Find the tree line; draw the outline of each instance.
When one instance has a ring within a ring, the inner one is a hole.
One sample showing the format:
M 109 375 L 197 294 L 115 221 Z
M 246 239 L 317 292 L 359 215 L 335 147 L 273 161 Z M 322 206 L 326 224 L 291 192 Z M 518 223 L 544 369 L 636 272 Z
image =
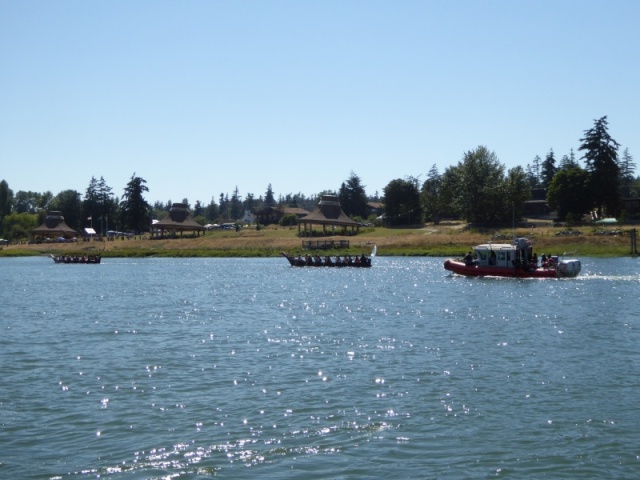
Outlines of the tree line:
M 59 211 L 63 214 L 66 224 L 79 231 L 91 226 L 99 235 L 105 235 L 109 230 L 140 233 L 149 231 L 153 219 L 162 219 L 167 215 L 174 201 L 149 203 L 144 196 L 149 191 L 146 180 L 134 173 L 125 187 L 121 197 L 116 196 L 103 177 L 92 177 L 84 194 L 70 189 L 61 191 L 55 196 L 50 192 L 19 191 L 14 194 L 6 180 L 0 181 L 0 237 L 13 241 L 28 240 L 31 231 L 43 222 L 48 212 Z M 245 211 L 254 212 L 267 208 L 297 207 L 310 211 L 314 208 L 323 194 L 337 194 L 331 190 L 322 191 L 316 195 L 306 196 L 301 193 L 276 196 L 270 183 L 264 195 L 256 196 L 250 193 L 243 200 L 237 186 L 231 195 L 220 193 L 217 203 L 213 196 L 207 205 L 197 199 L 193 207 L 185 197 L 179 202 L 187 205 L 193 218 L 200 224 L 238 222 L 243 218 Z M 367 214 L 366 204 L 370 201 L 381 201 L 377 195 L 367 197 L 359 178 L 354 173 L 338 190 L 339 197 L 354 218 L 365 218 Z M 293 215 L 282 219 L 283 224 L 294 224 L 297 218 Z
M 560 220 L 574 221 L 591 212 L 599 216 L 622 216 L 622 198 L 637 197 L 640 187 L 640 179 L 634 176 L 635 164 L 627 148 L 619 157 L 619 144 L 608 133 L 607 116 L 594 121 L 593 127 L 585 131 L 578 150 L 582 155 L 583 167 L 572 151 L 557 163 L 552 148 L 542 160 L 538 155 L 525 168 L 517 166 L 507 171 L 494 152 L 483 146 L 464 153 L 458 164 L 450 166 L 441 175 L 435 165 L 431 167 L 424 182 L 413 176 L 392 180 L 383 188 L 383 195 L 367 195 L 359 175 L 352 172 L 336 191 L 328 190 L 309 196 L 299 193 L 276 196 L 270 183 L 263 195 L 257 197 L 250 192 L 243 200 L 237 185 L 231 195 L 221 193 L 217 201 L 213 196 L 207 205 L 198 199 L 192 207 L 186 197 L 180 202 L 187 204 L 195 220 L 202 224 L 234 222 L 242 218 L 245 211 L 255 212 L 265 208 L 297 207 L 311 211 L 323 194 L 337 194 L 345 213 L 355 219 L 381 223 L 390 226 L 415 225 L 429 221 L 437 223 L 443 218 L 455 218 L 479 225 L 507 225 L 521 220 L 525 203 L 534 189 L 544 189 L 550 209 L 556 211 Z M 0 236 L 13 241 L 29 238 L 30 232 L 43 222 L 48 211 L 62 211 L 67 225 L 79 231 L 90 225 L 102 236 L 109 230 L 130 231 L 138 233 L 148 231 L 152 220 L 163 218 L 171 207 L 173 201 L 148 203 L 144 196 L 149 190 L 144 179 L 134 173 L 124 188 L 122 196 L 118 198 L 104 179 L 92 177 L 84 195 L 74 190 L 65 190 L 54 196 L 51 192 L 12 191 L 5 179 L 0 182 Z M 384 204 L 384 214 L 381 219 L 367 206 L 371 201 Z M 281 219 L 286 224 L 295 224 L 295 215 Z
M 550 209 L 556 212 L 558 220 L 577 222 L 590 213 L 595 217 L 623 217 L 629 214 L 623 210 L 623 199 L 637 197 L 640 190 L 640 178 L 634 177 L 635 163 L 627 148 L 618 156 L 620 145 L 609 135 L 607 116 L 594 120 L 594 126 L 585 131 L 578 150 L 582 155 L 583 167 L 575 157 L 573 150 L 556 164 L 555 154 L 551 149 L 543 160 L 538 156 L 524 168 L 517 166 L 507 171 L 494 152 L 482 146 L 465 153 L 459 164 L 448 167 L 441 175 L 434 164 L 422 186 L 415 177 L 393 180 L 384 189 L 383 197 L 386 221 L 389 225 L 401 225 L 431 221 L 437 223 L 443 218 L 459 218 L 473 224 L 488 226 L 510 225 L 522 219 L 525 202 L 531 198 L 533 190 L 542 190 Z

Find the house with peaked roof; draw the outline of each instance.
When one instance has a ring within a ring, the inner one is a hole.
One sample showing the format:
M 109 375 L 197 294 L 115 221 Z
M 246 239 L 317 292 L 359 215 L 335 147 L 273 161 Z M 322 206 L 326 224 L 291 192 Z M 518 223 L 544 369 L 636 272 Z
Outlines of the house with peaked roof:
M 368 213 L 368 215 L 374 214 L 377 216 L 382 214 L 383 213 L 384 205 L 382 202 L 367 202 L 366 206 Z
M 67 239 L 79 236 L 78 232 L 67 225 L 61 212 L 59 211 L 49 211 L 44 221 L 40 226 L 32 230 L 31 233 L 33 237 L 42 240 L 46 238 L 57 238 L 61 237 Z
M 298 232 L 299 236 L 313 236 L 313 225 L 322 226 L 322 235 L 332 235 L 339 234 L 354 235 L 358 233 L 360 224 L 347 216 L 342 209 L 337 195 L 323 195 L 317 206 L 312 212 L 298 220 Z
M 186 232 L 190 232 L 194 235 L 204 234 L 206 228 L 191 218 L 187 203 L 173 203 L 167 216 L 153 225 L 152 232 L 152 237 L 176 236 L 178 232 L 182 235 Z
M 302 218 L 310 213 L 309 212 L 309 211 L 302 208 L 296 207 L 284 207 L 283 210 L 283 214 L 286 215 L 295 215 L 297 220 L 298 219 Z
M 274 207 L 266 207 L 256 212 L 255 216 L 256 218 L 256 222 L 264 225 L 277 224 L 286 215 L 295 215 L 298 220 L 303 217 L 309 214 L 309 211 L 296 207 L 276 206 Z

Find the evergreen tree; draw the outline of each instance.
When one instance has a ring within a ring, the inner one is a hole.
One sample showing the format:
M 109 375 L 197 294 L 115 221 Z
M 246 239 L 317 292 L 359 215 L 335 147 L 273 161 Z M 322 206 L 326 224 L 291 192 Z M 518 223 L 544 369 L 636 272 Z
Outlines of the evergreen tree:
M 637 165 L 633 162 L 633 158 L 630 154 L 628 148 L 625 148 L 621 157 L 619 165 L 620 169 L 620 175 L 621 195 L 624 197 L 631 197 L 631 191 L 634 179 L 634 174 L 636 166 Z
M 555 159 L 553 150 L 551 148 L 542 164 L 541 179 L 542 187 L 547 188 L 551 182 L 557 170 L 555 163 Z
M 200 201 L 198 200 L 196 200 L 193 213 L 194 217 L 204 216 L 204 209 Z
M 291 207 L 295 201 L 294 200 L 294 196 L 290 193 L 289 193 L 285 195 L 282 204 Z
M 540 157 L 541 156 L 536 155 L 534 158 L 533 162 L 532 169 L 533 176 L 535 180 L 535 184 L 532 186 L 536 187 L 540 185 L 541 179 L 541 169 L 542 161 Z
M 570 169 L 579 167 L 579 165 L 575 158 L 575 154 L 572 148 L 569 156 L 565 155 L 562 158 L 559 164 L 558 169 L 561 170 L 568 170 Z
M 640 194 L 640 177 L 636 177 L 632 182 L 630 189 L 630 192 L 629 197 L 633 198 L 637 198 Z
M 253 194 L 251 193 L 247 193 L 246 197 L 243 203 L 243 206 L 245 210 L 255 213 L 256 207 L 256 201 Z
M 528 184 L 531 189 L 536 188 L 538 185 L 538 180 L 535 175 L 532 165 L 527 163 L 525 173 Z
M 347 181 L 342 183 L 338 193 L 338 197 L 342 208 L 345 213 L 350 216 L 359 216 L 362 218 L 366 217 L 367 213 L 367 199 L 364 187 L 361 182 L 360 178 L 352 171 Z
M 228 194 L 220 194 L 220 215 L 222 220 L 226 222 L 231 219 L 231 202 Z
M 89 225 L 93 225 L 94 219 L 98 225 L 98 214 L 101 213 L 101 197 L 98 188 L 98 182 L 95 177 L 92 176 L 90 183 L 86 190 L 82 204 L 82 217 Z
M 94 217 L 94 223 L 98 228 L 100 234 L 104 236 L 109 229 L 109 219 L 111 219 L 114 223 L 118 215 L 119 206 L 117 200 L 113 198 L 112 187 L 108 186 L 102 175 L 96 184 L 96 193 L 98 205 L 97 207 L 98 221 L 97 225 Z
M 601 217 L 603 212 L 610 216 L 616 216 L 619 208 L 619 195 L 620 173 L 617 152 L 619 144 L 609 135 L 607 117 L 605 116 L 595 121 L 595 126 L 586 131 L 579 150 L 584 152 L 583 158 L 590 176 L 590 188 L 591 194 L 595 201 L 595 205 Z
M 150 206 L 142 195 L 150 189 L 145 185 L 147 181 L 140 177 L 136 177 L 134 172 L 124 191 L 123 198 L 120 204 L 122 212 L 122 220 L 126 229 L 136 232 L 148 231 L 151 221 L 150 214 Z
M 423 208 L 428 220 L 430 219 L 434 224 L 439 224 L 441 213 L 441 194 L 442 178 L 435 163 L 431 168 L 421 190 L 421 197 Z
M 230 204 L 230 219 L 235 220 L 239 219 L 242 215 L 241 209 L 242 205 L 241 198 L 239 192 L 238 187 L 236 186 L 233 193 Z
M 5 217 L 10 214 L 12 210 L 13 194 L 12 190 L 10 189 L 7 181 L 3 179 L 0 183 L 0 234 L 2 229 L 2 222 Z
M 152 207 L 152 209 L 151 218 L 154 219 L 158 220 L 162 219 L 166 216 L 167 212 L 167 211 L 165 207 L 165 203 L 161 201 L 155 201 Z
M 269 183 L 264 199 L 264 205 L 267 207 L 275 207 L 276 203 L 274 195 L 272 188 L 272 185 Z
M 220 215 L 219 208 L 215 201 L 213 197 L 212 197 L 210 202 L 205 209 L 205 217 L 207 221 L 212 222 L 216 222 L 219 218 Z

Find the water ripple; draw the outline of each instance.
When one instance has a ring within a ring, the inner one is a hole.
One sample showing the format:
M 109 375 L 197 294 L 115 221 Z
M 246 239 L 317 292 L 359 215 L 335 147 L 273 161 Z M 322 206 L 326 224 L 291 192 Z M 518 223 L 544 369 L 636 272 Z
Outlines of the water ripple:
M 378 257 L 374 269 L 293 269 L 274 259 L 106 259 L 103 265 L 72 269 L 37 258 L 1 260 L 0 281 L 11 288 L 0 291 L 3 314 L 0 320 L 0 446 L 0 475 L 4 478 L 113 478 L 122 479 L 231 477 L 368 478 L 469 478 L 493 476 L 571 478 L 635 478 L 639 463 L 636 390 L 639 386 L 637 289 L 640 269 L 630 259 L 583 260 L 584 276 L 573 280 L 470 279 L 446 275 L 440 259 Z M 67 288 L 61 289 L 61 271 Z

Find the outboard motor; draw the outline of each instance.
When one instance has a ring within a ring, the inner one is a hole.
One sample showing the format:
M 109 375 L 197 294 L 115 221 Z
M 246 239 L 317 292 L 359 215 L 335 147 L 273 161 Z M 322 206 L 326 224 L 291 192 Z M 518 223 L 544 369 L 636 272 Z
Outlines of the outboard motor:
M 558 268 L 558 277 L 576 277 L 580 272 L 581 268 L 581 264 L 580 260 L 576 259 L 571 259 L 567 260 L 563 260 L 559 263 Z

